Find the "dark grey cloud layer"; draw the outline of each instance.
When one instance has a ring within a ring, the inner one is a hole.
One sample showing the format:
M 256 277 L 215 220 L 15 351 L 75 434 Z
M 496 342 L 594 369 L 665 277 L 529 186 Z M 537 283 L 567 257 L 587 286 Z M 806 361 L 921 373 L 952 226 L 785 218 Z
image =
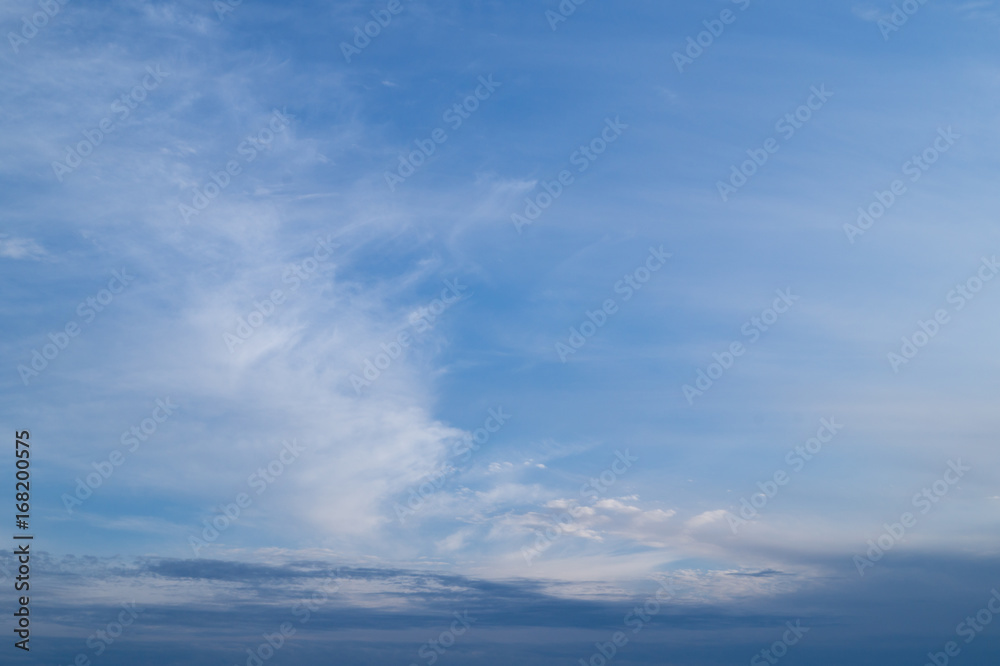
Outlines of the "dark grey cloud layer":
M 296 631 L 266 664 L 356 664 L 429 663 L 418 651 L 452 626 L 457 612 L 473 620 L 470 628 L 439 656 L 441 664 L 577 664 L 622 630 L 629 639 L 612 660 L 620 664 L 718 665 L 744 663 L 783 637 L 790 622 L 807 631 L 781 660 L 782 664 L 901 666 L 926 663 L 927 652 L 938 652 L 952 639 L 961 646 L 960 663 L 975 666 L 994 664 L 1000 640 L 992 622 L 969 643 L 955 633 L 957 625 L 988 606 L 993 589 L 1000 588 L 1000 559 L 901 554 L 886 558 L 862 578 L 840 558 L 822 563 L 829 573 L 790 593 L 715 601 L 666 601 L 635 634 L 636 623 L 624 626 L 627 615 L 650 599 L 658 586 L 652 581 L 637 583 L 637 594 L 616 600 L 560 597 L 545 589 L 545 581 L 519 580 L 495 581 L 411 569 L 343 566 L 336 563 L 306 560 L 277 564 L 211 560 L 145 559 L 128 562 L 90 558 L 38 558 L 39 626 L 30 659 L 11 663 L 68 663 L 82 652 L 102 664 L 246 664 L 247 648 L 256 649 L 285 622 Z M 86 590 L 133 595 L 141 612 L 137 621 L 97 658 L 86 639 L 113 621 L 121 611 L 119 603 L 96 603 L 79 594 Z M 201 603 L 165 601 L 161 592 L 174 586 L 212 591 Z M 795 576 L 787 571 L 730 572 L 739 577 Z M 311 597 L 317 600 L 305 622 L 301 603 Z

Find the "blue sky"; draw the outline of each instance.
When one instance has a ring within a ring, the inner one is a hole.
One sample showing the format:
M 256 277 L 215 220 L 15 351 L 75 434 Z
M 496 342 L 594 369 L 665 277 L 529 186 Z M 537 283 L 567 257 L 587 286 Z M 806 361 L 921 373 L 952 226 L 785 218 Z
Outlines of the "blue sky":
M 864 2 L 423 2 L 17 2 L 1 8 L 0 152 L 3 390 L 2 422 L 31 432 L 39 604 L 35 649 L 16 663 L 70 663 L 79 652 L 106 663 L 247 663 L 246 651 L 286 620 L 298 628 L 268 663 L 389 663 L 429 663 L 425 643 L 467 610 L 479 619 L 439 657 L 442 663 L 578 664 L 621 628 L 629 610 L 669 584 L 672 597 L 610 660 L 618 663 L 725 664 L 750 661 L 799 619 L 811 630 L 780 659 L 790 663 L 915 664 L 958 639 L 965 664 L 993 663 L 998 646 L 994 627 L 956 639 L 957 625 L 988 603 L 997 585 L 996 330 L 998 319 L 997 134 L 999 7 L 992 1 Z M 132 601 L 147 610 L 99 656 L 86 641 Z M 317 589 L 334 589 L 306 623 L 291 612 Z

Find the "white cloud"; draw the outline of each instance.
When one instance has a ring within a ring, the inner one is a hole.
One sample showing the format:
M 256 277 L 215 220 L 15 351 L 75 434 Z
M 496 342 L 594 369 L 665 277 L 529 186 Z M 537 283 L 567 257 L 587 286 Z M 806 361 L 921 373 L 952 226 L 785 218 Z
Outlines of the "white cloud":
M 0 257 L 15 259 L 29 259 L 38 260 L 46 255 L 45 250 L 37 243 L 34 240 L 25 238 L 9 238 L 4 235 L 0 235 Z
M 725 518 L 727 511 L 723 509 L 704 512 L 689 519 L 685 524 L 689 529 L 697 529 L 706 525 L 712 524 Z

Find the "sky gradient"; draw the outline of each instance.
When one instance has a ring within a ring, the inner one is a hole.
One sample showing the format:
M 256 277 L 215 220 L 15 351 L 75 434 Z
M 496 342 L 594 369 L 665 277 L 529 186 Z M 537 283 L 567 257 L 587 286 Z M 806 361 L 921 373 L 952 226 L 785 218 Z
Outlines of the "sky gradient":
M 271 634 L 270 664 L 667 664 L 679 666 L 769 662 L 765 649 L 783 664 L 923 665 L 955 641 L 951 664 L 996 664 L 998 624 L 962 625 L 991 603 L 1000 612 L 1000 461 L 996 453 L 1000 249 L 997 2 L 642 1 L 292 2 L 13 1 L 0 7 L 0 138 L 2 423 L 32 433 L 37 612 L 30 656 L 4 644 L 2 663 L 69 664 L 81 653 L 98 664 L 246 664 Z M 134 619 L 112 645 L 92 638 L 123 612 L 132 603 Z M 0 544 L 3 609 L 13 604 L 11 546 Z

